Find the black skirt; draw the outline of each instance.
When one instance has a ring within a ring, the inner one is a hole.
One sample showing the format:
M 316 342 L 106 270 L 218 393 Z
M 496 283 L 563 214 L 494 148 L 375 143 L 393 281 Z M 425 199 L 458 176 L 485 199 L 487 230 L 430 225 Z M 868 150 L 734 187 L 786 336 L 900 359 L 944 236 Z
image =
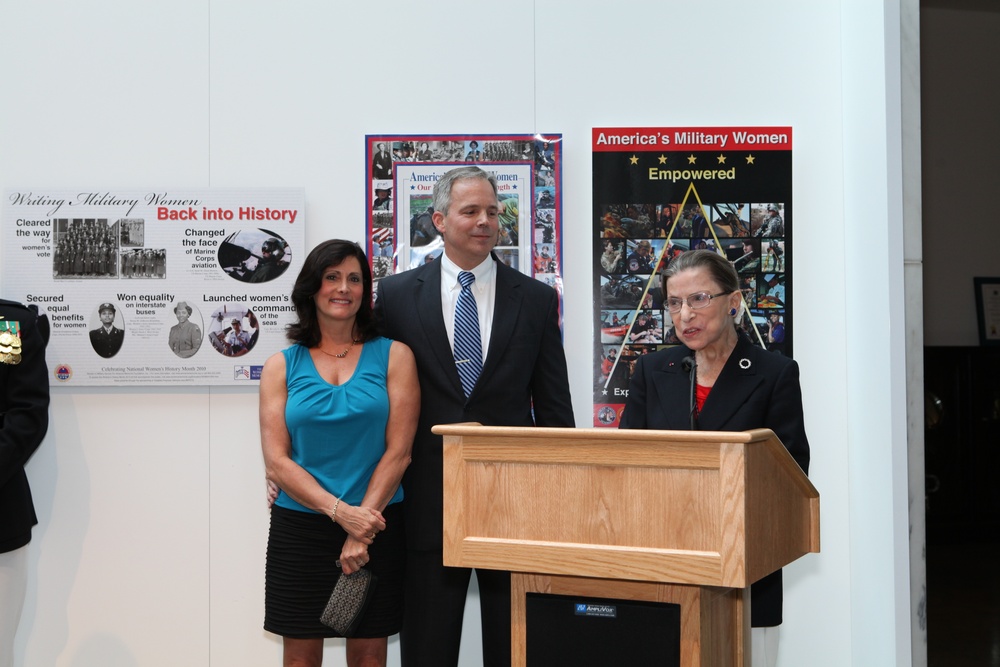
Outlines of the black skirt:
M 319 618 L 341 573 L 336 564 L 347 536 L 347 532 L 323 514 L 314 514 L 272 506 L 265 572 L 265 612 L 264 629 L 284 637 L 297 638 L 326 638 L 339 636 L 334 630 L 320 623 Z M 369 547 L 369 561 L 366 566 L 377 578 L 373 596 L 354 635 L 363 638 L 385 637 L 399 632 L 403 608 L 403 574 L 405 555 L 402 502 L 387 507 L 383 512 L 387 525 Z

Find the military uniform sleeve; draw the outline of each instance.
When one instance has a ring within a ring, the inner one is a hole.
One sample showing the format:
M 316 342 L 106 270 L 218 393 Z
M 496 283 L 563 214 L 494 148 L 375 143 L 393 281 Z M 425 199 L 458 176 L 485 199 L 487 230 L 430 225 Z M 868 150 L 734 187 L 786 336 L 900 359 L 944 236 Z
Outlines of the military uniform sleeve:
M 48 426 L 49 389 L 47 369 L 45 359 L 45 343 L 35 322 L 35 314 L 23 308 L 24 317 L 18 317 L 8 309 L 4 309 L 5 319 L 19 322 L 22 354 L 20 363 L 14 364 L 8 363 L 0 364 L 0 391 L 3 397 L 0 411 L 0 488 L 18 471 L 20 471 L 42 441 Z

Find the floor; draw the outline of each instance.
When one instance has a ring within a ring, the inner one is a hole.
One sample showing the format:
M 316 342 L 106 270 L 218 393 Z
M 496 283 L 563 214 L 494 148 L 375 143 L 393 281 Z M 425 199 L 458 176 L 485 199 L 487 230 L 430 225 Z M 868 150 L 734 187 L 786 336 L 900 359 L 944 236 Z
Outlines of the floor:
M 1000 543 L 927 545 L 927 587 L 928 667 L 1000 667 Z

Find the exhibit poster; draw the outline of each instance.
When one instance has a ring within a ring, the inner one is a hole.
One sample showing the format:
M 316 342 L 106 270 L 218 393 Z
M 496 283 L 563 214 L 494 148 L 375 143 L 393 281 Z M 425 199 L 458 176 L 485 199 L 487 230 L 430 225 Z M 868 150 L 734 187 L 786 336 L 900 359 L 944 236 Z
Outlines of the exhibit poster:
M 366 171 L 369 249 L 375 282 L 387 276 L 433 260 L 442 252 L 443 242 L 433 223 L 433 186 L 445 172 L 461 166 L 478 166 L 495 176 L 500 207 L 499 238 L 494 253 L 501 262 L 554 287 L 562 295 L 561 267 L 562 257 L 562 202 L 561 181 L 562 155 L 561 134 L 534 135 L 403 135 L 381 134 L 366 136 Z
M 302 189 L 190 189 L 156 188 L 124 190 L 23 188 L 5 190 L 3 209 L 3 296 L 35 306 L 49 318 L 51 333 L 46 355 L 52 385 L 83 386 L 145 385 L 234 385 L 257 382 L 265 358 L 286 346 L 285 326 L 295 319 L 289 293 L 304 253 L 304 195 Z
M 788 127 L 634 127 L 592 129 L 593 194 L 594 426 L 617 427 L 627 399 L 631 375 L 638 356 L 679 344 L 660 284 L 660 273 L 676 256 L 693 249 L 708 249 L 727 257 L 738 273 L 742 298 L 737 327 L 758 346 L 791 356 L 793 339 L 792 296 L 792 129 Z

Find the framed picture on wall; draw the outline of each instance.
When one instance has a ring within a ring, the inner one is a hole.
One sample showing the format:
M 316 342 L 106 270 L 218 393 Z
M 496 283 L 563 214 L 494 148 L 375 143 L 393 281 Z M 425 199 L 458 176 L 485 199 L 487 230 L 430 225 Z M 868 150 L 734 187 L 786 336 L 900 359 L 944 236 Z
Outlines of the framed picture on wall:
M 499 209 L 498 240 L 494 252 L 498 260 L 553 287 L 562 295 L 562 195 L 561 174 L 562 136 L 558 134 L 394 135 L 366 135 L 366 176 L 369 247 L 374 281 L 436 259 L 442 253 L 443 241 L 433 222 L 433 186 L 443 174 L 456 167 L 477 166 L 490 172 L 496 180 Z
M 974 277 L 979 338 L 981 346 L 1000 346 L 1000 277 Z

